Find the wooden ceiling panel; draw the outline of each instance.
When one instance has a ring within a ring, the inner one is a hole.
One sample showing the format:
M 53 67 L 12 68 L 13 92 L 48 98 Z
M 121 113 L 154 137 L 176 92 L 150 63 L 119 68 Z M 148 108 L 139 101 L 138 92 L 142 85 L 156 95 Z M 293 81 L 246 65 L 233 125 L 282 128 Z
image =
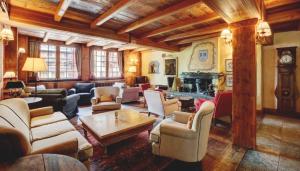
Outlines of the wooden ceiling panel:
M 274 8 L 287 5 L 293 4 L 300 3 L 300 0 L 264 0 L 265 5 L 267 9 Z

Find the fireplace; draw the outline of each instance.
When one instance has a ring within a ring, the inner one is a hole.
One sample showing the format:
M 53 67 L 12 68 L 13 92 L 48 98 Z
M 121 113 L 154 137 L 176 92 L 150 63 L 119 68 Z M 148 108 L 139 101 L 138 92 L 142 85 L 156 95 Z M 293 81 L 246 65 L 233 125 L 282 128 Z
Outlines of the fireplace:
M 214 85 L 213 85 L 216 81 L 214 80 L 218 79 L 218 78 L 220 74 L 218 73 L 213 73 L 195 72 L 183 72 L 181 75 L 181 80 L 183 84 L 183 87 L 181 88 L 181 92 L 187 92 L 191 93 L 204 94 L 212 96 L 214 96 Z

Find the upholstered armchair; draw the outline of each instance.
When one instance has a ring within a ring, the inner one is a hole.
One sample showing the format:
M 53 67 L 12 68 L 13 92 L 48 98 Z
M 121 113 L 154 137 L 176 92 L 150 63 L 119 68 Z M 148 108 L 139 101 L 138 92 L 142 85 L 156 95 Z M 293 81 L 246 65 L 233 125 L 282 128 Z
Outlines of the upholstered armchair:
M 187 162 L 194 162 L 201 161 L 205 155 L 207 151 L 207 146 L 212 117 L 214 110 L 214 104 L 209 101 L 203 103 L 198 112 L 194 116 L 193 120 L 189 122 L 191 122 L 191 128 L 188 127 L 189 118 L 192 113 L 180 112 L 174 112 L 174 118 L 169 118 L 165 119 L 151 131 L 150 138 L 152 145 L 152 153 L 156 155 L 173 158 L 179 160 Z
M 74 88 L 68 90 L 68 95 L 74 94 L 78 94 L 80 97 L 79 102 L 78 100 L 78 105 L 90 105 L 91 98 L 94 96 L 94 91 L 95 83 L 76 83 L 74 86 Z
M 91 100 L 93 113 L 94 112 L 108 110 L 116 110 L 121 108 L 121 102 L 122 98 L 119 97 L 119 88 L 117 87 L 96 87 L 94 93 L 95 91 L 95 95 Z
M 122 98 L 121 103 L 123 103 L 134 102 L 139 101 L 139 94 L 140 88 L 138 87 L 130 87 L 126 85 L 126 83 L 117 82 L 112 86 L 114 87 L 118 87 L 119 89 L 119 97 Z
M 159 91 L 151 90 L 145 90 L 144 92 L 144 96 L 148 107 L 149 116 L 150 114 L 154 114 L 165 117 L 169 116 L 172 112 L 177 111 L 180 109 L 180 103 L 178 99 L 165 100 L 163 93 Z
M 226 116 L 228 116 L 232 117 L 232 92 L 231 90 L 227 90 L 229 91 L 219 92 L 217 93 L 215 98 L 212 100 L 211 100 L 215 105 L 215 110 L 213 116 L 213 118 L 218 118 Z M 195 104 L 196 110 L 199 110 L 202 105 L 205 101 L 208 101 L 205 99 L 199 99 L 195 101 Z

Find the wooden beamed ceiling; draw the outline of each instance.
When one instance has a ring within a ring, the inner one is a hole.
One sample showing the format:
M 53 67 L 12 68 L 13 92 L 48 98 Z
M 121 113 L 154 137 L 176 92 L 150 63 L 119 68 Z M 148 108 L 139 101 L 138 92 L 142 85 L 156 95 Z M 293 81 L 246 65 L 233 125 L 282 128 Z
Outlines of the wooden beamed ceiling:
M 262 13 L 265 19 L 270 22 L 271 26 L 275 25 L 277 26 L 288 21 L 296 21 L 300 20 L 300 0 L 265 0 L 261 3 L 262 0 L 240 0 L 236 1 L 226 0 L 163 0 L 108 0 L 104 2 L 93 0 L 87 1 L 75 0 L 46 0 L 10 0 L 10 15 L 12 20 L 60 30 L 101 37 L 126 43 L 132 40 L 139 45 L 146 46 L 173 51 L 177 51 L 182 46 L 204 38 L 216 37 L 219 33 L 231 23 L 252 18 L 260 18 Z M 92 46 L 96 41 L 86 42 L 87 45 Z M 89 2 L 91 6 L 84 8 Z

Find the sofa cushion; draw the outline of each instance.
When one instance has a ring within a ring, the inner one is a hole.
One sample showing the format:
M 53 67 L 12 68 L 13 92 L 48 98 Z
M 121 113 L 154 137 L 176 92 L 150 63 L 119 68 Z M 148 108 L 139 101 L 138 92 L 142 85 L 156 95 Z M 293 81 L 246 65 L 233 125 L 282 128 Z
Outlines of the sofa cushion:
M 32 118 L 31 121 L 31 128 L 39 126 L 48 124 L 53 123 L 60 121 L 67 120 L 66 116 L 63 113 L 59 112 L 54 112 L 53 114 L 41 116 Z
M 120 103 L 112 102 L 101 102 L 97 104 L 92 106 L 92 110 L 94 111 L 105 110 L 112 110 L 119 109 L 121 108 L 121 104 Z
M 69 140 L 69 139 L 76 138 L 77 138 L 78 142 L 78 150 L 79 148 L 78 156 L 79 160 L 83 161 L 88 159 L 88 158 L 92 156 L 93 152 L 93 149 L 91 144 L 77 131 L 71 131 L 60 135 L 44 139 L 36 141 L 32 143 L 32 152 L 38 151 L 53 146 L 60 144 Z
M 65 120 L 66 121 L 61 121 L 45 125 L 39 126 L 40 127 L 35 127 L 31 129 L 32 137 L 33 141 L 39 140 L 55 136 L 71 131 L 75 131 L 75 129 L 74 127 L 69 121 Z
M 112 96 L 106 96 L 104 95 L 100 97 L 100 102 L 109 102 L 113 101 L 113 100 Z

